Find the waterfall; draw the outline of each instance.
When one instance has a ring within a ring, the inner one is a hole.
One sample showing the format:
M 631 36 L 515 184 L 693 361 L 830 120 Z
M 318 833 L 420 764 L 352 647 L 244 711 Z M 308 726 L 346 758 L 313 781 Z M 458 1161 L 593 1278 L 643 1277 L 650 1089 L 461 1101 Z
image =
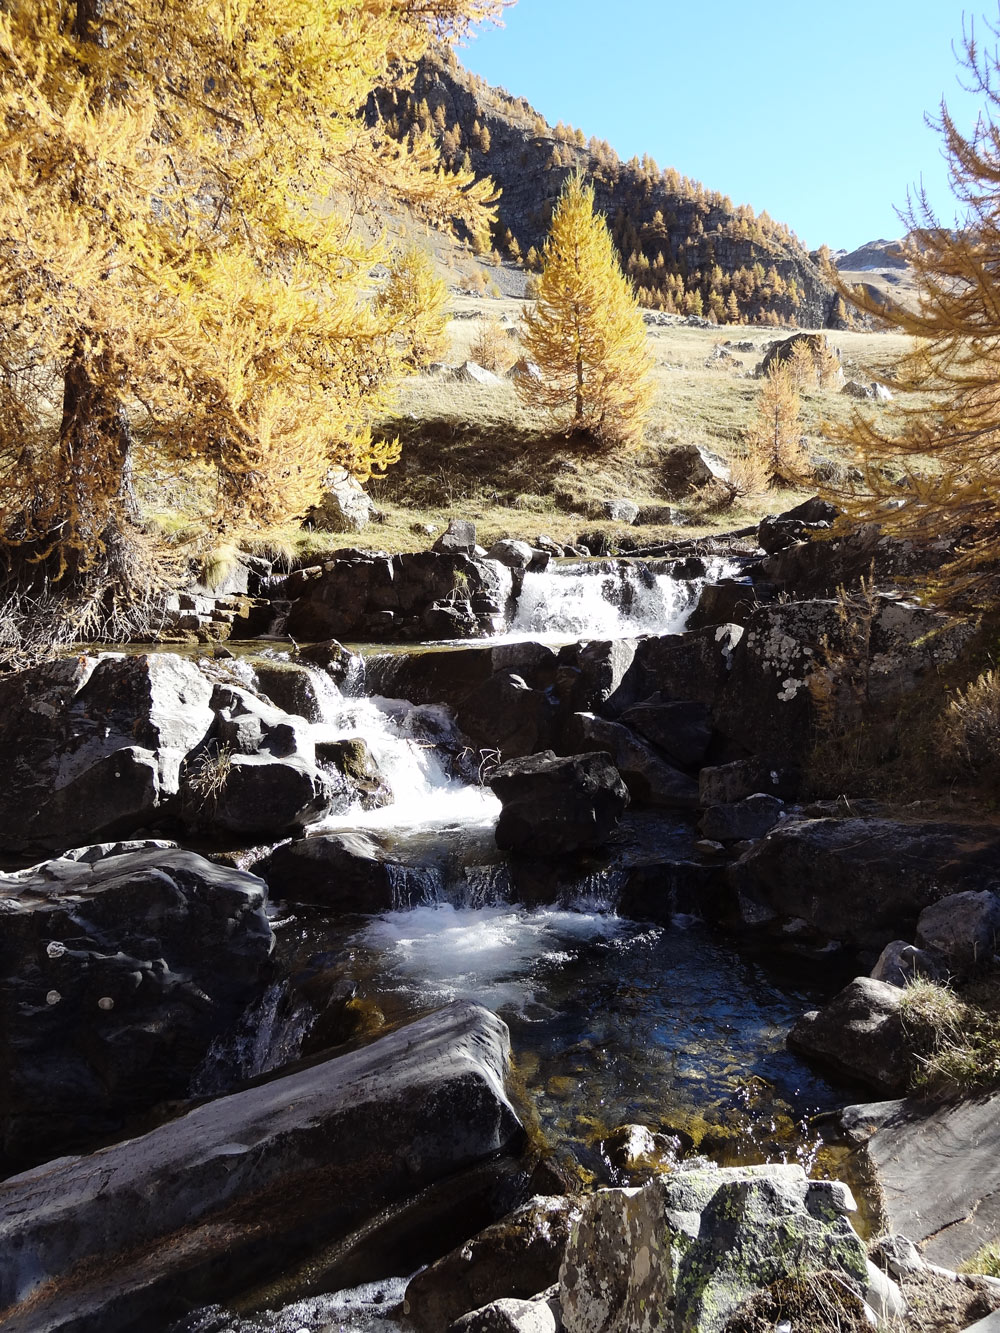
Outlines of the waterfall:
M 701 579 L 679 579 L 642 561 L 555 564 L 543 573 L 526 573 L 515 611 L 504 638 L 609 639 L 682 632 L 705 584 L 731 575 L 736 569 L 732 562 L 716 558 L 706 561 L 706 576 Z
M 493 827 L 500 805 L 489 789 L 468 783 L 455 774 L 452 757 L 462 752 L 463 741 L 448 708 L 438 705 L 414 705 L 404 700 L 352 695 L 343 692 L 324 671 L 307 667 L 320 708 L 320 719 L 311 726 L 312 739 L 318 743 L 358 737 L 365 741 L 392 794 L 392 803 L 380 809 L 363 811 L 357 803 L 346 812 L 330 816 L 314 828 L 319 832 L 341 829 L 439 829 L 455 825 Z M 362 676 L 356 673 L 354 687 L 360 687 Z

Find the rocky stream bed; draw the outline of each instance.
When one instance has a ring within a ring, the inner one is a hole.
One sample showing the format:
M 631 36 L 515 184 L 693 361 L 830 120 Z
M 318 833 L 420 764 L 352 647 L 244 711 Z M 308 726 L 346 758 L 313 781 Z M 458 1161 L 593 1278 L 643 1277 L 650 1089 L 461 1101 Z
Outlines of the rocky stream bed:
M 970 627 L 908 600 L 894 585 L 918 558 L 869 531 L 825 542 L 830 512 L 815 500 L 726 546 L 663 550 L 627 560 L 592 560 L 517 541 L 482 552 L 468 523 L 414 557 L 350 551 L 284 577 L 248 559 L 227 589 L 181 593 L 166 608 L 165 643 L 78 654 L 0 678 L 0 856 L 0 1326 L 14 1333 L 307 1330 L 740 1333 L 755 1294 L 830 1273 L 849 1315 L 918 1328 L 969 1328 L 1000 1304 L 1000 1282 L 955 1279 L 951 1270 L 1000 1231 L 1000 1134 L 994 1097 L 941 1105 L 910 1100 L 898 1002 L 909 975 L 957 975 L 996 950 L 1000 924 L 1000 827 L 900 816 L 869 802 L 803 803 L 801 778 L 818 706 L 810 683 L 851 640 L 834 589 L 874 564 L 865 689 L 887 709 L 962 649 Z M 962 1295 L 943 1322 L 906 1324 L 921 1281 Z

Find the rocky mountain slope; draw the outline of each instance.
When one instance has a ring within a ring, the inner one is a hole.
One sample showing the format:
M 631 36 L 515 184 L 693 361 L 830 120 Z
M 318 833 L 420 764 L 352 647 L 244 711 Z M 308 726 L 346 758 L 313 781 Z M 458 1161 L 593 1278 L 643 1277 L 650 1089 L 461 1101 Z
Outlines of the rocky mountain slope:
M 369 114 L 382 117 L 389 133 L 401 138 L 424 131 L 439 139 L 446 162 L 471 166 L 478 175 L 490 175 L 502 192 L 494 241 L 498 252 L 534 267 L 547 232 L 552 209 L 568 174 L 581 169 L 594 184 L 597 204 L 608 218 L 625 267 L 633 278 L 643 304 L 670 312 L 714 318 L 719 322 L 795 323 L 813 327 L 840 327 L 847 319 L 831 280 L 832 271 L 821 253 L 808 254 L 789 228 L 669 169 L 662 170 L 649 156 L 622 163 L 610 145 L 560 124 L 553 127 L 522 98 L 516 98 L 464 70 L 450 54 L 435 54 L 424 59 L 409 92 L 386 92 L 373 99 Z
M 870 295 L 881 301 L 911 307 L 916 304 L 916 287 L 913 277 L 913 268 L 902 252 L 900 240 L 876 239 L 850 252 L 835 252 L 833 259 L 841 280 L 853 286 L 860 286 Z

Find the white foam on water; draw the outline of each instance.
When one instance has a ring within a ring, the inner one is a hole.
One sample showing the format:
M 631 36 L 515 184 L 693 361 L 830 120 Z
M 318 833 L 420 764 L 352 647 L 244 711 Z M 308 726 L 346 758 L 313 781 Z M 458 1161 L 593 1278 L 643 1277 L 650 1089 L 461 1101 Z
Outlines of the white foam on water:
M 413 705 L 406 701 L 371 697 L 345 697 L 324 671 L 309 671 L 322 709 L 322 719 L 311 728 L 316 742 L 360 737 L 366 742 L 394 797 L 391 805 L 367 812 L 356 807 L 341 815 L 330 815 L 313 828 L 318 832 L 352 829 L 414 830 L 493 825 L 499 813 L 500 803 L 489 789 L 464 782 L 450 773 L 441 746 L 458 747 L 458 732 L 450 712 L 440 705 Z
M 543 573 L 526 573 L 514 617 L 500 641 L 514 641 L 529 636 L 545 642 L 564 642 L 579 639 L 609 639 L 682 632 L 705 583 L 732 576 L 737 570 L 732 562 L 717 558 L 706 561 L 707 578 L 696 580 L 675 579 L 669 574 L 654 572 L 642 562 L 622 562 L 611 569 L 585 565 L 555 565 Z
M 495 1009 L 530 1011 L 541 972 L 574 959 L 582 946 L 595 942 L 610 943 L 623 933 L 634 932 L 634 925 L 606 912 L 547 908 L 531 910 L 513 905 L 473 908 L 440 904 L 387 914 L 371 920 L 358 937 L 365 946 L 380 951 L 390 987 L 404 991 L 427 1003 L 442 1003 L 457 999 L 471 999 Z

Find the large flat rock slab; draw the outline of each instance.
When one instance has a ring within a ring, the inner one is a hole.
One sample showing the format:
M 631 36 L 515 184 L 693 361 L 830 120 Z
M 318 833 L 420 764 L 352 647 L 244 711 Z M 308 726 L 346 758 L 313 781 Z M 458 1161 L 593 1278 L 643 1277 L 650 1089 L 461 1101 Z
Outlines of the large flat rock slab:
M 1000 1093 L 938 1106 L 906 1100 L 847 1108 L 841 1117 L 846 1128 L 857 1137 L 867 1136 L 864 1148 L 884 1197 L 887 1228 L 914 1241 L 927 1261 L 953 1269 L 1000 1233 Z
M 504 1022 L 479 1006 L 458 1002 L 367 1047 L 213 1102 L 140 1137 L 80 1158 L 62 1158 L 0 1184 L 0 1324 L 7 1333 L 109 1333 L 160 1325 L 173 1310 L 223 1298 L 355 1228 L 381 1209 L 509 1148 L 521 1137 L 520 1124 L 504 1092 L 510 1042 Z

